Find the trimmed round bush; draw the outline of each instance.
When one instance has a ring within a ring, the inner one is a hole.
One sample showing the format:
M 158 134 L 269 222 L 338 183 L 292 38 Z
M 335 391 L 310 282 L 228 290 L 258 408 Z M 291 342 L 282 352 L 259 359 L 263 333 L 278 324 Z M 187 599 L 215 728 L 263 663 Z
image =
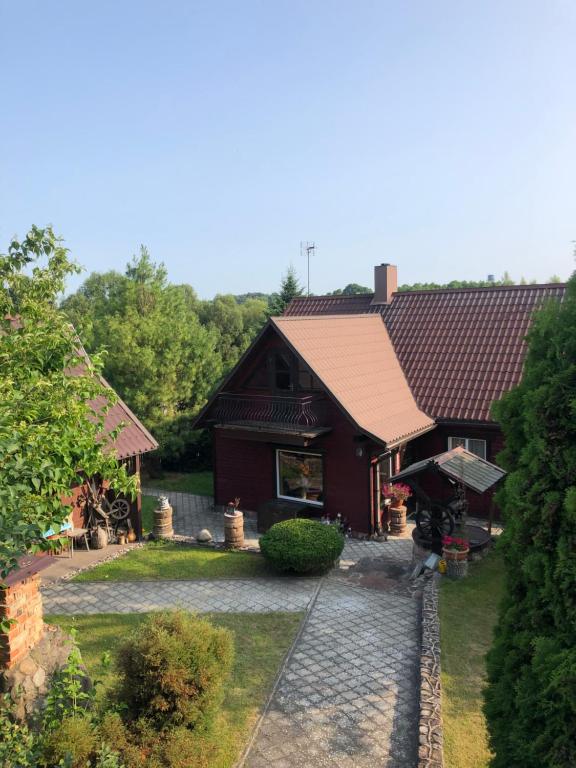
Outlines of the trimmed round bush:
M 308 519 L 291 519 L 273 525 L 260 539 L 260 548 L 264 557 L 278 571 L 290 571 L 298 573 L 311 573 L 325 571 L 332 567 L 342 552 L 344 545 L 344 537 L 334 525 L 327 525 Z
M 201 730 L 209 727 L 222 698 L 223 684 L 231 671 L 233 659 L 233 643 L 231 633 L 227 630 L 216 627 L 207 620 L 182 611 L 158 613 L 139 626 L 128 640 L 121 646 L 118 657 L 118 670 L 120 674 L 119 698 L 126 706 L 126 713 L 130 720 L 146 719 L 153 726 L 160 729 L 177 726 Z

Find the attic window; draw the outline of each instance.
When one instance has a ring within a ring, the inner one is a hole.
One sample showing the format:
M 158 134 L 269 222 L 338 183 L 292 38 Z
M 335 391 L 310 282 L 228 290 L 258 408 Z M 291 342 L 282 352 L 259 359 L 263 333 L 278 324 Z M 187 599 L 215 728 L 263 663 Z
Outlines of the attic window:
M 460 446 L 483 459 L 486 459 L 486 441 L 481 439 L 458 437 L 448 437 L 448 449 L 451 450 Z
M 281 390 L 292 390 L 291 364 L 280 354 L 276 354 L 274 358 L 274 384 L 276 389 Z

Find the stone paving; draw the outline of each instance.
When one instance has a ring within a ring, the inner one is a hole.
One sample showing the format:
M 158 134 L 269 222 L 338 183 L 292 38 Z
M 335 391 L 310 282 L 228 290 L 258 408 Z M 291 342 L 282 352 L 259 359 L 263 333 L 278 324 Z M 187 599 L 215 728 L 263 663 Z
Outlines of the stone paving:
M 235 579 L 180 581 L 176 580 L 156 581 L 98 582 L 65 582 L 43 587 L 42 592 L 45 612 L 57 614 L 134 613 L 155 611 L 173 608 L 181 608 L 196 612 L 239 612 L 243 613 L 296 612 L 305 610 L 318 587 L 319 579 L 277 578 L 255 579 Z
M 224 540 L 224 507 L 215 507 L 212 497 L 183 493 L 166 491 L 156 488 L 147 487 L 142 489 L 143 495 L 154 496 L 164 495 L 168 497 L 173 508 L 173 525 L 175 533 L 180 536 L 195 537 L 204 528 L 208 528 L 216 541 Z M 259 537 L 255 519 L 245 515 L 244 524 L 245 542 L 247 546 L 255 546 Z
M 419 703 L 420 595 L 398 594 L 385 588 L 375 589 L 360 586 L 339 572 L 330 576 L 323 583 L 274 693 L 252 744 L 242 765 L 246 768 L 371 768 L 376 765 L 391 768 L 414 768 L 417 764 Z M 363 553 L 370 561 L 376 552 L 387 560 L 388 554 L 406 569 L 410 568 L 409 549 L 405 542 L 367 543 L 354 542 L 352 547 L 361 566 Z

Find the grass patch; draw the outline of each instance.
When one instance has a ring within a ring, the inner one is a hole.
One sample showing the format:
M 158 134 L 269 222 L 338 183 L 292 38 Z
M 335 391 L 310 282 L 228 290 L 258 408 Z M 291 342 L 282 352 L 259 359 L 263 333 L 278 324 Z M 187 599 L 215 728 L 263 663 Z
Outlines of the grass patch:
M 189 473 L 165 472 L 161 478 L 156 478 L 144 477 L 141 483 L 161 490 L 188 493 L 198 495 L 213 496 L 213 473 L 209 470 Z
M 469 577 L 461 581 L 442 580 L 440 601 L 442 684 L 442 703 L 444 727 L 444 754 L 447 768 L 487 768 L 491 755 L 488 745 L 486 725 L 482 709 L 483 703 L 482 690 L 486 681 L 485 656 L 491 645 L 493 630 L 498 614 L 498 608 L 503 592 L 504 572 L 502 555 L 496 549 L 479 562 L 470 565 Z
M 157 500 L 155 497 L 142 495 L 142 529 L 144 534 L 150 533 L 153 528 L 154 517 L 153 513 L 157 504 Z
M 296 634 L 303 614 L 272 613 L 268 614 L 211 614 L 210 619 L 217 625 L 233 631 L 235 644 L 235 660 L 231 678 L 227 684 L 223 707 L 210 739 L 215 750 L 215 756 L 210 768 L 231 768 L 240 756 L 258 716 L 267 699 L 280 665 Z M 146 618 L 146 614 L 100 614 L 74 617 L 58 615 L 46 616 L 46 621 L 68 629 L 75 627 L 78 631 L 78 640 L 83 658 L 91 675 L 103 683 L 99 690 L 99 699 L 103 700 L 113 683 L 115 676 L 113 663 L 108 669 L 102 665 L 102 653 L 110 651 L 114 660 L 117 643 Z
M 118 581 L 192 579 L 213 579 L 264 576 L 270 575 L 270 571 L 262 556 L 254 553 L 239 552 L 198 548 L 179 544 L 158 542 L 147 544 L 142 548 L 134 549 L 127 554 L 77 575 L 73 581 Z

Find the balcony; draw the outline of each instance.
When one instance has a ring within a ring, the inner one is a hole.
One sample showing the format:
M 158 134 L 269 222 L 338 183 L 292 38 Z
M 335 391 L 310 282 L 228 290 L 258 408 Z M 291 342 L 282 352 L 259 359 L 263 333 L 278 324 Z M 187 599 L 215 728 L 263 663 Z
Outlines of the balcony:
M 325 424 L 324 406 L 325 401 L 322 395 L 251 395 L 228 393 L 220 393 L 217 398 L 210 415 L 214 425 L 223 428 L 264 433 L 271 435 L 295 436 L 302 439 L 311 440 L 331 430 Z

